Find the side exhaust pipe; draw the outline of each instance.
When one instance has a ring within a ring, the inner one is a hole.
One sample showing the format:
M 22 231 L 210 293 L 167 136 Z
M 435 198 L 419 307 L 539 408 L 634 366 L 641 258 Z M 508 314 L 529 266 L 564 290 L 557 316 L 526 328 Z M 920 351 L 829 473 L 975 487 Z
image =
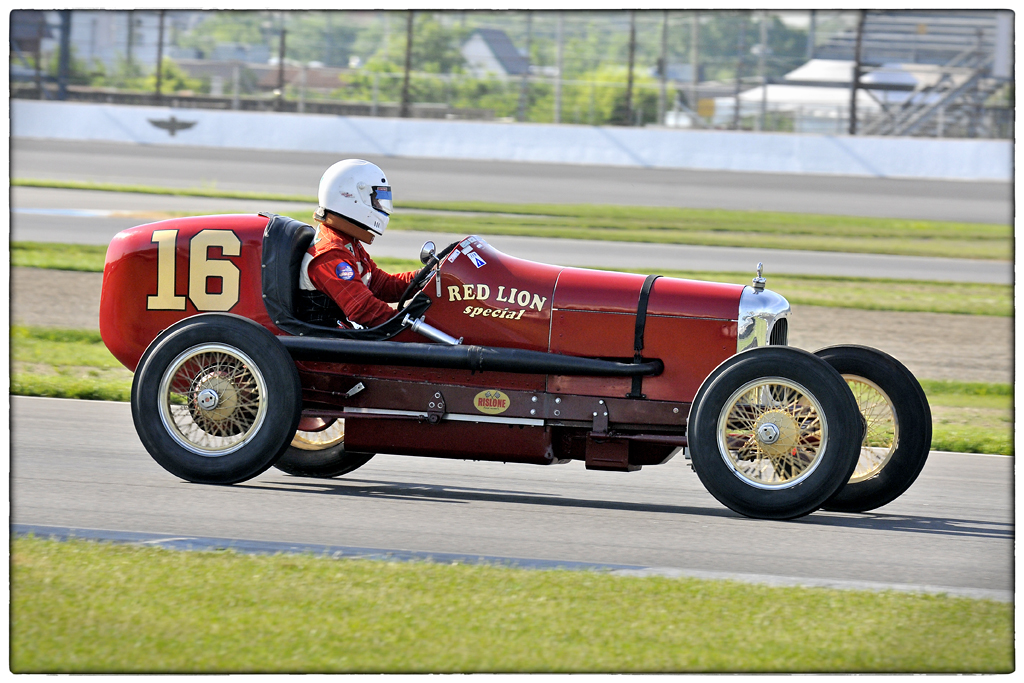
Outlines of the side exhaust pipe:
M 445 345 L 287 336 L 278 336 L 279 340 L 295 360 L 457 369 L 533 374 L 624 377 L 653 376 L 663 373 L 664 366 L 661 360 L 656 359 L 635 363 L 626 363 L 528 350 L 464 345 L 451 346 Z

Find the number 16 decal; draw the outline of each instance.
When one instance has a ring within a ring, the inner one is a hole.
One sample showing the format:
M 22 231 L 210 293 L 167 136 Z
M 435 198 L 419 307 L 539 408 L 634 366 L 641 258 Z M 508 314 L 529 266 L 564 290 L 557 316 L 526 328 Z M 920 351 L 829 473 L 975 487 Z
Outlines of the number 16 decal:
M 206 229 L 199 232 L 190 240 L 189 259 L 188 298 L 199 311 L 228 311 L 239 301 L 240 271 L 233 262 L 223 259 L 209 259 L 209 247 L 220 247 L 224 257 L 240 255 L 241 241 L 231 230 Z M 157 265 L 157 294 L 147 296 L 147 310 L 186 310 L 186 297 L 175 293 L 176 273 L 176 248 L 177 230 L 155 230 L 152 235 L 152 242 L 158 244 Z M 208 278 L 219 278 L 221 282 L 220 292 L 211 294 L 208 290 Z

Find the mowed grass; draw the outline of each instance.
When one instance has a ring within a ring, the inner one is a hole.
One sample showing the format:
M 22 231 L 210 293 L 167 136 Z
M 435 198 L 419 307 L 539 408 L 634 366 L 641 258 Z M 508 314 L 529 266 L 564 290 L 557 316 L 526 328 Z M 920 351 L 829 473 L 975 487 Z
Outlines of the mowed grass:
M 1012 258 L 1012 227 L 1007 225 L 976 224 L 751 211 L 584 205 L 536 205 L 416 202 L 410 208 L 445 210 L 441 213 L 396 212 L 392 225 L 397 230 L 438 231 L 615 241 L 827 251 L 1008 260 Z
M 769 288 L 785 296 L 791 304 L 841 307 L 869 310 L 948 313 L 974 315 L 1009 316 L 1013 314 L 1013 291 L 1010 285 L 913 281 L 892 279 L 846 278 L 782 275 L 765 272 Z M 102 246 L 59 244 L 31 242 L 13 242 L 10 246 L 12 266 L 95 272 L 102 272 L 106 248 Z M 654 273 L 672 277 L 749 285 L 754 272 L 667 271 L 641 270 L 631 271 L 645 274 Z M 417 260 L 382 257 L 374 260 L 389 273 L 417 269 L 422 266 Z
M 400 200 L 391 224 L 392 229 L 426 231 L 641 242 L 811 250 L 1008 260 L 1012 259 L 1012 226 L 1006 225 L 838 216 L 773 212 L 597 205 L 513 204 L 486 202 L 413 202 Z M 172 195 L 256 199 L 271 201 L 306 202 L 315 207 L 316 198 L 310 195 L 291 195 L 218 190 L 214 188 L 174 188 L 67 181 L 12 179 L 11 185 Z
M 12 540 L 10 667 L 14 673 L 475 672 L 862 672 L 1001 673 L 1013 671 L 1013 607 L 1009 604 L 944 596 L 769 587 L 721 581 L 623 577 L 594 572 L 513 569 L 489 566 L 321 559 L 307 555 L 252 556 L 225 552 L 187 552 L 83 541 L 62 542 L 26 537 Z
M 950 381 L 922 380 L 922 385 L 928 398 L 932 414 L 933 428 L 932 449 L 949 451 L 1013 455 L 1014 418 L 1013 385 L 1002 383 L 973 383 Z
M 97 331 L 17 326 L 10 329 L 11 355 L 10 394 L 17 395 L 121 401 L 129 401 L 133 375 L 110 354 Z M 1013 395 L 1011 385 L 921 380 L 933 412 L 933 449 L 938 450 L 1009 455 L 1013 455 Z
M 112 356 L 104 344 L 98 331 L 16 326 L 10 327 L 10 394 L 15 395 L 121 401 L 129 401 L 133 374 Z
M 9 246 L 11 266 L 86 272 L 103 272 L 107 247 L 100 245 L 89 245 L 34 242 L 11 242 Z

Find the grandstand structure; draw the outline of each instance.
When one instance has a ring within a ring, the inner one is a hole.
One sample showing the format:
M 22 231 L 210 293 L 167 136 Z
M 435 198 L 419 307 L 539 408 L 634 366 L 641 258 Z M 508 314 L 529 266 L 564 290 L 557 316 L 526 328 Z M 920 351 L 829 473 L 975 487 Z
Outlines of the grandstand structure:
M 1013 15 L 1010 11 L 987 10 L 871 10 L 866 13 L 861 40 L 862 74 L 869 76 L 872 72 L 901 70 L 911 75 L 901 97 L 878 99 L 879 107 L 867 116 L 856 132 L 866 135 L 884 135 L 958 137 L 1013 137 L 1013 111 L 1011 97 L 1013 77 Z M 855 60 L 857 29 L 851 28 L 831 35 L 821 44 L 814 47 L 813 56 L 818 59 Z

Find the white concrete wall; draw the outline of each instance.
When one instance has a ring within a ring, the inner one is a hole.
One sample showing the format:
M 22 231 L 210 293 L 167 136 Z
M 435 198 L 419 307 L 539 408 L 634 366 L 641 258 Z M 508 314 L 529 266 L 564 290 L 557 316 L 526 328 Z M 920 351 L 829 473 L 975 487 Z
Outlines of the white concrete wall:
M 108 141 L 144 144 L 329 152 L 347 155 L 444 158 L 786 173 L 826 174 L 876 177 L 1008 181 L 1013 180 L 1013 144 L 1008 140 L 897 138 L 579 126 L 283 114 L 11 100 L 11 133 L 13 137 Z M 172 135 L 149 122 L 172 118 L 195 125 Z

